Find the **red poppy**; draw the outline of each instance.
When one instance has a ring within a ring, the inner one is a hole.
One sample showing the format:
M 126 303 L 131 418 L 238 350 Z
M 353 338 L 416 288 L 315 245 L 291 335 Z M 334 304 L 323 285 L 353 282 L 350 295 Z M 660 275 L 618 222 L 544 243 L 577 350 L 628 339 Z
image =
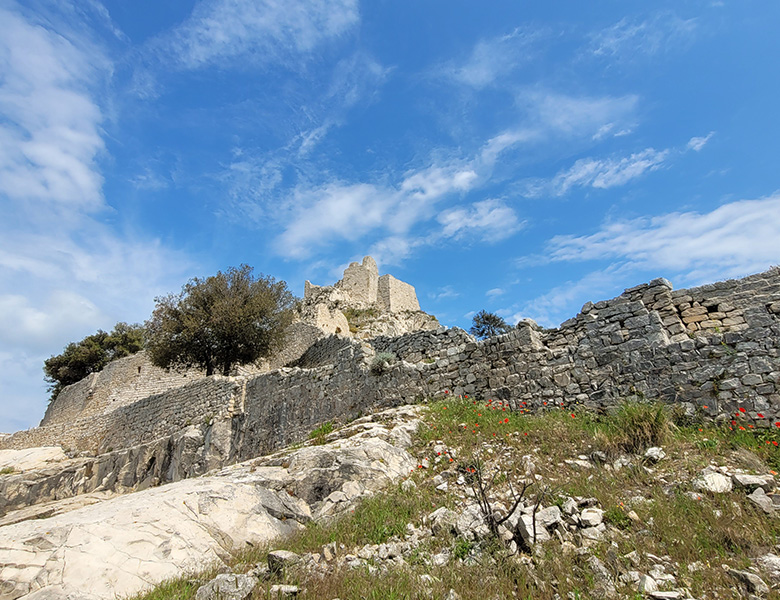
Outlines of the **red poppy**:
M 758 418 L 762 418 L 761 419 L 765 418 L 763 414 L 759 413 L 757 413 Z
M 742 413 L 745 413 L 746 411 L 747 410 L 743 407 L 739 407 L 739 411 Z
M 506 423 L 510 422 L 509 421 L 509 418 L 505 418 L 504 421 Z

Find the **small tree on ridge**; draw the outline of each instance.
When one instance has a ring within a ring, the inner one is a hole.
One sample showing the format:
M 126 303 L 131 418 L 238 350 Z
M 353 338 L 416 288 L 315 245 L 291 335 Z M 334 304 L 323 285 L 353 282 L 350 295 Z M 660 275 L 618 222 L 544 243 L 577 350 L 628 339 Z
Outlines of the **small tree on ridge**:
M 232 267 L 205 279 L 194 278 L 184 285 L 181 292 L 156 299 L 156 308 L 147 323 L 147 351 L 153 363 L 166 369 L 172 366 L 197 367 L 205 369 L 207 375 L 211 375 L 218 369 L 223 375 L 229 375 L 232 365 L 249 363 L 270 354 L 280 346 L 284 338 L 284 331 L 291 322 L 296 299 L 289 291 L 285 282 L 261 275 L 254 277 L 252 268 L 246 265 L 236 268 Z
M 493 313 L 482 310 L 474 315 L 470 332 L 474 336 L 480 338 L 485 338 L 495 336 L 510 331 L 511 327 L 506 322 L 503 318 Z

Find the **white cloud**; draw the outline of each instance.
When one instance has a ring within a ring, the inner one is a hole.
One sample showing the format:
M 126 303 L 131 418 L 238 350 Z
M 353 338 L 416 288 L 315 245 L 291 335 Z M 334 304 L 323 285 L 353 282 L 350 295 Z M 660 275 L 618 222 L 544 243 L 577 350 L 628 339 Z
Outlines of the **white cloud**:
M 623 185 L 629 181 L 646 173 L 659 169 L 669 155 L 668 151 L 656 151 L 650 147 L 642 151 L 623 158 L 597 159 L 589 158 L 577 160 L 572 167 L 557 174 L 552 181 L 552 188 L 557 195 L 566 194 L 573 186 L 589 186 L 602 189 Z
M 326 246 L 338 239 L 356 240 L 372 230 L 382 226 L 395 202 L 395 195 L 390 191 L 368 184 L 347 184 L 336 182 L 319 187 L 311 188 L 297 187 L 290 200 L 292 214 L 284 231 L 275 241 L 278 254 L 295 258 L 303 258 L 309 255 L 314 248 Z
M 707 213 L 681 212 L 659 216 L 607 223 L 595 234 L 583 236 L 556 236 L 550 241 L 549 258 L 554 261 L 611 260 L 634 268 L 666 273 L 678 273 L 688 282 L 698 282 L 732 276 L 739 276 L 766 269 L 780 259 L 780 193 L 763 199 L 738 201 L 725 204 Z
M 31 24 L 17 13 L 7 8 L 0 8 L 0 70 L 3 74 L 0 84 L 0 113 L 4 117 L 0 124 L 0 193 L 15 201 L 31 202 L 48 204 L 51 211 L 57 206 L 77 209 L 95 209 L 102 205 L 102 178 L 96 167 L 97 158 L 104 148 L 101 132 L 102 112 L 89 92 L 97 80 L 106 75 L 110 67 L 106 59 L 93 47 L 80 49 L 73 42 L 38 25 Z
M 549 134 L 591 138 L 596 135 L 603 135 L 609 130 L 630 128 L 638 102 L 637 95 L 628 95 L 620 97 L 607 96 L 599 97 L 573 96 L 542 89 L 523 90 L 517 97 L 518 104 L 525 109 L 528 115 L 529 126 L 536 127 Z
M 447 285 L 439 288 L 434 292 L 428 294 L 430 298 L 436 301 L 451 298 L 455 298 L 460 297 L 461 294 L 451 285 Z
M 185 68 L 198 68 L 238 57 L 264 64 L 269 64 L 288 56 L 299 56 L 309 53 L 325 41 L 342 35 L 359 22 L 358 0 L 204 0 L 196 5 L 190 17 L 160 44 L 162 52 L 169 53 Z
M 512 33 L 478 42 L 465 62 L 458 64 L 451 63 L 436 69 L 437 77 L 441 72 L 454 81 L 479 89 L 488 86 L 499 78 L 508 74 L 523 64 L 529 62 L 534 56 L 534 45 L 544 34 L 540 31 L 515 29 Z
M 715 134 L 715 132 L 711 132 L 707 135 L 702 137 L 692 137 L 689 141 L 687 145 L 687 149 L 693 150 L 697 152 L 701 151 L 703 148 Z
M 696 19 L 683 19 L 670 12 L 660 12 L 644 20 L 624 18 L 614 25 L 593 35 L 588 50 L 592 55 L 622 60 L 629 60 L 638 55 L 651 56 L 667 52 L 689 43 L 696 30 Z
M 489 290 L 484 294 L 488 297 L 493 298 L 506 294 L 506 290 L 499 288 L 494 288 Z
M 149 315 L 154 297 L 181 285 L 189 260 L 151 240 L 137 239 L 130 233 L 118 234 L 100 218 L 109 214 L 112 221 L 122 222 L 104 200 L 99 160 L 104 152 L 102 90 L 114 67 L 103 51 L 76 25 L 70 27 L 53 13 L 33 23 L 16 3 L 6 1 L 0 9 L 0 157 L 0 362 L 3 372 L 14 375 L 1 381 L 0 431 L 29 425 L 42 416 L 46 401 L 41 369 L 45 358 L 99 328 L 107 329 L 120 320 L 142 320 Z
M 442 235 L 447 238 L 461 239 L 465 237 L 477 237 L 486 242 L 499 241 L 513 235 L 524 225 L 517 217 L 514 210 L 499 200 L 490 199 L 483 201 L 477 202 L 467 207 L 461 207 L 445 210 L 438 215 L 437 219 L 442 226 Z

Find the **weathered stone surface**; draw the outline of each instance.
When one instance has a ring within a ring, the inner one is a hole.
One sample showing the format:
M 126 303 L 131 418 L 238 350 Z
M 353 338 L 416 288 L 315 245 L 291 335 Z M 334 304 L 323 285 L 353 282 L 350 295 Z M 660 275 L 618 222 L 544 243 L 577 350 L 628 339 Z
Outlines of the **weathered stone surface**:
M 602 523 L 604 511 L 597 508 L 585 508 L 580 514 L 580 520 L 583 527 L 596 527 Z
M 738 570 L 729 567 L 728 572 L 734 577 L 744 584 L 749 592 L 753 594 L 764 595 L 770 592 L 769 588 L 763 580 L 757 575 L 748 571 Z
M 301 562 L 301 557 L 297 554 L 293 552 L 284 550 L 275 550 L 268 553 L 267 560 L 269 570 L 273 573 L 281 573 L 286 569 Z
M 774 488 L 774 478 L 771 476 L 759 476 L 741 473 L 734 473 L 731 477 L 735 486 L 745 489 L 751 492 L 760 487 L 765 492 L 771 492 Z
M 70 459 L 58 445 L 54 447 L 39 447 L 16 450 L 0 450 L 0 470 L 6 469 L 15 472 L 21 472 L 31 470 L 50 468 Z
M 662 448 L 658 447 L 651 447 L 646 450 L 644 454 L 644 458 L 653 463 L 658 462 L 665 458 L 666 454 Z
M 3 600 L 23 598 L 34 592 L 50 599 L 78 597 L 87 600 L 130 594 L 185 571 L 220 562 L 228 553 L 243 548 L 248 542 L 257 545 L 301 529 L 313 515 L 333 514 L 347 509 L 356 498 L 355 489 L 372 492 L 410 472 L 415 462 L 404 450 L 418 424 L 415 407 L 405 407 L 363 419 L 344 430 L 351 437 L 224 468 L 218 473 L 118 497 L 45 519 L 21 522 L 0 527 L 0 579 L 3 583 Z M 328 498 L 336 492 L 344 495 L 337 508 Z M 301 495 L 294 495 L 295 485 Z
M 768 574 L 769 578 L 776 583 L 780 583 L 780 556 L 770 553 L 758 558 L 756 562 L 761 569 Z
M 246 575 L 230 573 L 228 574 L 220 574 L 208 583 L 200 587 L 196 593 L 196 600 L 248 600 L 257 584 L 257 580 L 253 577 Z
M 709 472 L 701 475 L 692 482 L 695 489 L 712 493 L 724 493 L 732 491 L 732 483 L 730 478 L 720 473 Z

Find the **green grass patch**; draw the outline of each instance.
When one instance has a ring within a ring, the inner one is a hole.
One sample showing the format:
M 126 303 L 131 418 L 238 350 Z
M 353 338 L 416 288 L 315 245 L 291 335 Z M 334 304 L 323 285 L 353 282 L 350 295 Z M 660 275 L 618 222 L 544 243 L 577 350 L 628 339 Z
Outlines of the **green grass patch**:
M 309 438 L 316 440 L 320 444 L 325 444 L 325 438 L 328 434 L 332 433 L 334 429 L 334 425 L 331 421 L 327 421 L 321 425 L 310 432 Z

